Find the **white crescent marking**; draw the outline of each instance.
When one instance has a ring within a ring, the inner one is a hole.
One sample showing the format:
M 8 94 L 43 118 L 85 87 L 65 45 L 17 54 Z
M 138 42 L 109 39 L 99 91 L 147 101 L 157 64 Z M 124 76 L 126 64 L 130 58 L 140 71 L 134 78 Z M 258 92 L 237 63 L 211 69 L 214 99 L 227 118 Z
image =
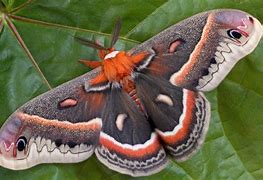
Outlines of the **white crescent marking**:
M 173 102 L 171 98 L 167 95 L 161 94 L 159 94 L 156 99 L 157 102 L 162 102 L 170 106 L 173 106 Z
M 116 124 L 117 128 L 121 131 L 123 130 L 124 122 L 124 121 L 127 117 L 127 115 L 125 114 L 119 114 L 116 119 Z

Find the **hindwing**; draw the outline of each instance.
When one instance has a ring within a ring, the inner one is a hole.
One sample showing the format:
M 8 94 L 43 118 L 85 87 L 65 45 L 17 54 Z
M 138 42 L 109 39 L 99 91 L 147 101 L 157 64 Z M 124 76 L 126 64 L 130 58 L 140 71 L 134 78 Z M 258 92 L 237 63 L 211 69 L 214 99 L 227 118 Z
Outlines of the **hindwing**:
M 148 114 L 154 125 L 155 130 L 162 140 L 167 150 L 176 160 L 181 161 L 185 160 L 197 150 L 203 142 L 209 125 L 210 117 L 210 105 L 202 93 L 176 87 L 171 84 L 166 80 L 143 74 L 138 74 L 136 81 L 138 97 L 140 97 L 146 109 Z
M 166 154 L 159 140 L 159 138 L 147 118 L 138 108 L 129 96 L 122 89 L 113 86 L 107 99 L 105 107 L 102 114 L 103 126 L 100 135 L 99 145 L 96 149 L 96 154 L 99 160 L 110 168 L 126 174 L 129 174 L 133 176 L 145 176 L 159 171 L 164 168 L 167 162 Z

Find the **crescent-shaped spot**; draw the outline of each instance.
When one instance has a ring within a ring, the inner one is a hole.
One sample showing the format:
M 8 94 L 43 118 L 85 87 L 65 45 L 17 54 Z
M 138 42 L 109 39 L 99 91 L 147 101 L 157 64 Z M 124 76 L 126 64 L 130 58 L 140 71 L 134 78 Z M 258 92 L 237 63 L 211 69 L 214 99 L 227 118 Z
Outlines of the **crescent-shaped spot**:
M 125 114 L 119 114 L 116 119 L 116 124 L 117 128 L 121 131 L 123 130 L 124 122 L 124 121 L 127 117 L 127 115 Z
M 157 102 L 161 102 L 166 104 L 170 106 L 173 106 L 173 102 L 171 98 L 167 95 L 161 94 L 159 94 L 156 99 Z

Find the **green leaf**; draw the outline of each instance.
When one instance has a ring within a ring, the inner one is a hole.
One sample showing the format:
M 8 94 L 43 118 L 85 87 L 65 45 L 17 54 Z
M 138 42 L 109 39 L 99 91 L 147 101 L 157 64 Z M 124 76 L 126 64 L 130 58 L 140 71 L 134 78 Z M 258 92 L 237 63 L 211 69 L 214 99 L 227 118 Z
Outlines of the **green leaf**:
M 90 70 L 77 63 L 79 58 L 97 59 L 96 51 L 76 43 L 73 37 L 77 35 L 93 40 L 98 40 L 109 47 L 110 41 L 110 34 L 116 20 L 121 17 L 122 21 L 121 38 L 116 44 L 116 48 L 127 50 L 146 40 L 169 26 L 199 12 L 219 8 L 234 8 L 243 10 L 248 12 L 263 22 L 263 0 L 238 0 L 234 1 L 222 0 L 172 0 L 168 1 L 160 0 L 149 1 L 131 0 L 95 1 L 73 0 L 69 1 L 59 0 L 3 0 L 6 9 L 0 11 L 0 27 L 4 26 L 0 34 L 0 118 L 1 124 L 19 106 L 36 96 L 48 90 L 49 86 L 54 87 Z M 173 160 L 166 169 L 155 175 L 138 179 L 263 179 L 263 173 L 263 82 L 263 42 L 261 41 L 259 47 L 250 55 L 238 64 L 222 84 L 216 90 L 207 94 L 212 106 L 212 119 L 206 141 L 200 151 L 189 160 L 182 163 L 177 163 Z M 2 168 L 0 168 L 1 179 L 88 179 L 117 179 L 132 178 L 110 170 L 99 162 L 96 158 L 92 157 L 87 161 L 76 164 L 57 164 L 39 165 L 30 169 L 16 172 Z M 8 15 L 5 20 L 2 13 Z

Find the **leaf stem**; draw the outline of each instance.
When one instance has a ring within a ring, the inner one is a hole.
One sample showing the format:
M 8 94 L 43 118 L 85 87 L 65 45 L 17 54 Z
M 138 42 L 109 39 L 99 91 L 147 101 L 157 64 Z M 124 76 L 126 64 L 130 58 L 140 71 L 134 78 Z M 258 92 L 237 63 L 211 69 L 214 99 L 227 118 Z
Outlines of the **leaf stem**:
M 37 71 L 39 74 L 43 82 L 47 85 L 49 89 L 52 89 L 51 85 L 49 83 L 42 72 L 35 60 L 31 53 L 24 42 L 22 38 L 18 32 L 15 26 L 9 18 L 8 16 L 5 16 L 5 19 L 8 25 L 14 34 L 17 39 L 19 43 L 22 47 L 32 63 L 37 70 Z
M 52 27 L 61 28 L 78 31 L 85 32 L 87 32 L 99 35 L 106 36 L 110 37 L 112 35 L 106 33 L 95 31 L 87 29 L 80 28 L 78 27 L 74 27 L 66 25 L 52 23 L 29 18 L 18 16 L 11 14 L 9 14 L 9 17 L 20 21 L 36 24 L 39 24 Z M 120 39 L 134 43 L 138 44 L 141 43 L 141 42 L 124 37 L 121 37 L 120 35 L 119 39 Z
M 19 6 L 10 11 L 10 13 L 13 13 L 11 14 L 16 13 L 30 4 L 35 0 L 29 0 Z
M 1 18 L 0 21 L 0 35 L 2 31 L 4 26 L 3 24 L 3 20 Z

